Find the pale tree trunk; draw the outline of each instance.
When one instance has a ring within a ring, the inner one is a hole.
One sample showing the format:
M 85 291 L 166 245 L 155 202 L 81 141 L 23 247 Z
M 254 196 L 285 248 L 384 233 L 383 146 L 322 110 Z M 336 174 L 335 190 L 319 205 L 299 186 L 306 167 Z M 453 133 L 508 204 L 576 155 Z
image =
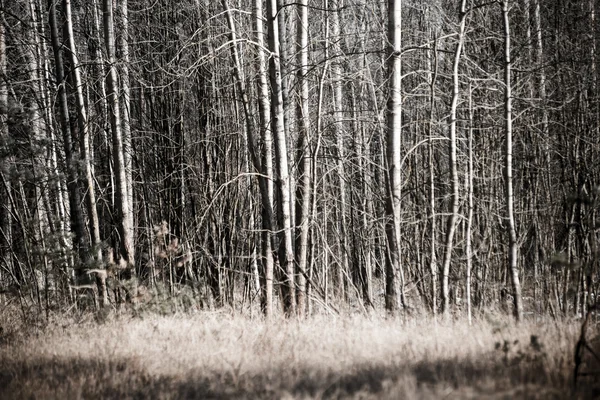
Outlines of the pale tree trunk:
M 0 198 L 2 202 L 0 205 L 0 260 L 2 260 L 0 266 L 0 278 L 2 278 L 5 270 L 11 273 L 14 271 L 13 260 L 13 256 L 11 248 L 12 242 L 12 207 L 9 198 L 12 187 L 10 179 L 4 179 L 3 190 L 5 192 Z M 4 10 L 0 6 L 0 140 L 7 143 L 9 134 L 8 125 L 8 89 L 6 80 L 7 62 L 4 17 Z M 2 157 L 2 162 L 0 165 L 0 174 L 4 175 L 4 172 L 9 170 L 13 161 L 11 156 Z
M 267 70 L 264 49 L 263 0 L 255 0 L 254 11 L 254 19 L 256 35 L 259 68 L 258 91 L 258 105 L 260 124 L 260 131 L 263 146 L 262 153 L 261 167 L 262 176 L 259 181 L 261 189 L 262 211 L 262 246 L 263 274 L 263 289 L 262 304 L 264 315 L 269 318 L 272 314 L 273 302 L 273 276 L 274 272 L 273 245 L 273 190 L 272 132 L 270 126 L 271 119 Z
M 121 74 L 119 78 L 122 90 L 121 102 L 122 106 L 121 110 L 122 114 L 121 124 L 122 128 L 123 146 L 123 155 L 127 194 L 127 201 L 130 211 L 125 217 L 128 219 L 127 225 L 130 231 L 128 236 L 133 238 L 135 233 L 134 229 L 133 176 L 131 125 L 130 121 L 131 117 L 130 102 L 130 77 L 129 68 L 130 64 L 129 45 L 129 29 L 128 6 L 128 0 L 120 0 L 120 14 L 121 22 L 120 43 L 121 57 L 122 61 L 121 66 Z M 132 245 L 131 251 L 135 252 L 135 247 Z
M 439 64 L 437 55 L 438 45 L 437 32 L 434 36 L 433 63 L 430 62 L 431 69 L 429 114 L 428 135 L 429 142 L 428 145 L 428 161 L 429 183 L 429 207 L 430 229 L 430 255 L 429 266 L 431 274 L 431 292 L 432 300 L 431 304 L 434 317 L 437 317 L 438 310 L 437 297 L 437 289 L 438 269 L 436 253 L 437 241 L 437 223 L 435 193 L 434 143 L 434 132 L 433 130 L 435 111 L 436 84 L 438 75 L 438 68 Z
M 95 65 L 93 70 L 96 75 L 102 78 L 106 76 L 105 62 L 102 50 L 102 29 L 100 20 L 98 0 L 93 0 L 91 5 L 93 18 L 93 35 L 96 42 L 95 50 L 92 54 Z M 102 118 L 100 126 L 100 134 L 104 145 L 108 148 L 108 138 L 107 133 L 110 129 L 110 124 L 108 120 L 108 109 L 106 91 L 106 79 L 98 79 L 95 89 L 98 93 L 99 97 L 96 108 L 97 115 Z M 109 176 L 113 177 L 112 163 L 108 161 Z M 114 206 L 114 196 L 111 196 L 111 206 Z
M 546 82 L 546 75 L 544 55 L 544 48 L 541 17 L 540 12 L 540 4 L 539 0 L 533 0 L 534 6 L 534 25 L 536 49 L 536 63 L 538 67 L 539 79 L 538 85 L 539 89 L 539 96 L 541 104 L 541 123 L 542 151 L 544 154 L 544 163 L 540 168 L 549 172 L 551 165 L 549 119 L 549 112 Z M 551 191 L 553 190 L 551 180 L 551 174 L 546 174 L 545 185 L 543 192 L 547 193 L 549 201 Z M 552 233 L 548 236 L 552 237 Z
M 276 15 L 277 9 L 275 0 L 267 0 L 267 4 L 269 27 L 269 47 L 271 54 L 269 66 L 271 86 L 271 100 L 272 126 L 274 133 L 275 161 L 277 174 L 276 178 L 278 194 L 280 205 L 278 212 L 280 235 L 279 263 L 285 271 L 284 292 L 284 307 L 287 315 L 293 315 L 295 310 L 294 261 L 290 205 L 290 185 L 286 138 L 284 122 L 284 115 L 282 91 L 282 82 L 279 53 L 279 34 Z
M 346 285 L 346 275 L 349 273 L 348 230 L 346 199 L 346 180 L 344 163 L 346 155 L 344 141 L 343 116 L 343 92 L 341 63 L 342 49 L 339 44 L 335 46 L 337 56 L 332 63 L 331 67 L 333 82 L 333 99 L 334 109 L 333 114 L 337 156 L 337 167 L 339 191 L 339 217 L 338 221 L 339 227 L 339 231 L 338 235 L 339 241 L 341 263 L 338 267 L 338 289 L 340 294 L 348 294 L 344 289 Z M 332 36 L 336 43 L 340 43 L 342 40 L 339 18 L 339 14 L 341 3 L 339 0 L 335 0 L 332 4 L 334 9 L 331 17 Z
M 352 118 L 355 128 L 353 128 L 357 137 L 357 145 L 358 168 L 362 180 L 359 191 L 362 197 L 361 206 L 363 236 L 362 245 L 364 258 L 360 267 L 363 280 L 363 294 L 365 306 L 373 308 L 375 307 L 373 295 L 373 279 L 374 262 L 372 232 L 373 225 L 369 220 L 374 213 L 371 168 L 372 167 L 369 161 L 371 154 L 366 124 L 362 123 L 359 110 L 365 100 L 361 100 L 361 97 L 369 95 L 365 92 L 369 90 L 369 85 L 365 83 L 369 81 L 368 64 L 366 57 L 363 57 L 360 63 L 360 67 L 362 71 L 359 79 L 361 81 L 359 94 L 357 94 L 355 88 L 352 89 Z M 360 28 L 367 31 L 367 21 L 363 21 Z M 362 51 L 367 52 L 366 43 L 362 43 Z
M 457 109 L 458 105 L 460 84 L 459 77 L 459 68 L 461 55 L 464 42 L 466 19 L 466 0 L 462 0 L 459 15 L 459 28 L 458 41 L 454 56 L 453 71 L 453 91 L 450 114 L 449 163 L 451 175 L 452 195 L 451 209 L 448 218 L 446 236 L 445 249 L 442 266 L 442 313 L 447 317 L 449 313 L 449 278 L 453 247 L 454 237 L 458 218 L 459 206 L 459 181 L 457 163 Z
M 540 235 L 539 220 L 540 208 L 538 204 L 539 201 L 540 173 L 534 172 L 531 179 L 533 189 L 530 190 L 531 194 L 529 198 L 528 206 L 529 208 L 528 212 L 532 214 L 531 223 L 531 229 L 533 238 L 530 252 L 532 252 L 533 286 L 533 297 L 532 306 L 533 310 L 537 310 L 539 292 L 538 288 L 539 284 L 538 279 Z M 526 21 L 526 40 L 528 51 L 528 60 L 532 65 L 536 62 L 536 57 L 532 33 L 531 14 L 531 0 L 523 0 L 524 16 L 524 21 Z M 541 159 L 538 143 L 533 133 L 530 140 L 534 147 L 533 151 L 535 155 L 535 159 L 534 163 L 539 163 Z M 535 79 L 530 79 L 528 86 L 530 99 L 534 99 L 536 95 L 535 86 Z
M 507 204 L 507 214 L 506 218 L 508 238 L 508 264 L 512 287 L 514 307 L 514 315 L 517 321 L 523 320 L 523 309 L 520 284 L 517 263 L 517 254 L 518 248 L 514 212 L 514 200 L 512 176 L 513 135 L 512 120 L 512 97 L 511 74 L 512 65 L 511 62 L 511 39 L 509 13 L 509 0 L 502 1 L 503 24 L 504 32 L 505 56 L 504 62 L 505 64 L 504 76 L 505 92 L 505 132 L 506 136 L 505 159 L 505 200 Z
M 368 142 L 364 124 L 360 123 L 356 90 L 352 86 L 351 95 L 351 103 L 353 127 L 352 130 L 356 136 L 356 147 L 357 165 L 361 182 L 358 189 L 361 198 L 358 199 L 360 204 L 359 211 L 360 216 L 358 224 L 359 228 L 354 230 L 354 244 L 356 252 L 360 252 L 362 247 L 362 258 L 358 256 L 356 262 L 359 265 L 354 265 L 358 272 L 360 279 L 360 285 L 362 290 L 363 302 L 366 307 L 374 308 L 372 288 L 372 274 L 371 241 L 369 235 L 370 225 L 368 217 L 370 211 L 368 207 L 368 198 L 372 197 L 369 191 L 371 185 L 369 173 L 370 166 L 368 162 Z
M 597 48 L 597 33 L 598 31 L 596 15 L 596 2 L 593 0 L 589 0 L 588 4 L 589 12 L 589 18 L 591 30 L 589 34 L 591 37 L 590 56 L 591 64 L 591 87 L 590 92 L 597 95 L 598 85 Z M 591 286 L 593 272 L 589 269 L 585 274 L 583 270 L 581 272 L 581 289 L 582 293 L 581 306 L 581 315 L 587 315 L 590 306 L 589 301 L 593 298 L 592 285 Z M 596 125 L 593 130 L 593 134 L 596 138 L 600 137 L 600 103 L 596 100 L 592 106 L 593 118 Z M 591 244 L 589 239 L 588 242 L 590 248 L 591 246 L 592 254 L 597 255 L 595 232 Z M 592 218 L 592 226 L 596 226 L 595 215 Z
M 548 134 L 549 117 L 547 103 L 546 74 L 544 64 L 544 49 L 539 0 L 534 0 L 534 29 L 536 33 L 536 61 L 539 66 L 539 93 L 542 104 L 541 108 L 542 116 L 542 136 L 544 139 L 544 148 L 546 156 L 546 168 L 550 167 L 549 139 Z M 549 183 L 546 189 L 550 192 L 551 188 Z
M 296 227 L 297 231 L 296 238 L 296 264 L 298 269 L 297 280 L 297 313 L 302 318 L 306 313 L 306 279 L 309 231 L 310 229 L 309 222 L 311 199 L 311 183 L 312 179 L 311 158 L 311 152 L 309 102 L 309 86 L 306 77 L 308 70 L 308 0 L 300 0 L 298 6 L 299 19 L 297 23 L 297 44 L 298 64 L 297 81 L 300 93 L 300 100 L 297 107 L 298 135 L 298 155 L 299 169 L 296 196 Z
M 294 76 L 295 67 L 290 67 L 294 61 L 293 54 L 295 47 L 293 42 L 288 42 L 288 37 L 294 32 L 293 25 L 295 23 L 294 18 L 288 18 L 289 13 L 293 8 L 294 2 L 290 0 L 276 0 L 276 5 L 277 13 L 275 18 L 278 28 L 279 46 L 278 44 L 279 72 L 281 79 L 281 90 L 283 110 L 283 124 L 287 143 L 293 143 L 295 137 L 292 133 L 295 128 L 295 116 L 294 109 L 290 95 L 293 83 L 291 78 Z M 294 200 L 295 194 L 294 189 L 296 185 L 295 178 L 295 174 L 291 172 L 294 165 L 295 165 L 294 152 L 288 151 L 287 157 L 290 168 L 289 179 L 289 193 L 290 217 L 292 225 L 295 223 L 295 204 Z M 292 231 L 292 241 L 294 234 Z
M 544 64 L 544 50 L 541 21 L 539 0 L 533 0 L 534 10 L 534 16 L 533 20 L 534 24 L 535 42 L 535 62 L 537 66 L 539 77 L 538 87 L 541 113 L 541 128 L 540 137 L 542 138 L 541 145 L 541 150 L 544 156 L 539 165 L 540 170 L 550 171 L 550 160 L 549 115 L 547 104 L 546 85 L 546 74 Z M 536 212 L 534 216 L 536 220 L 536 243 L 534 269 L 534 301 L 537 306 L 540 287 L 538 275 L 539 254 L 544 244 L 542 240 L 540 214 L 536 206 Z M 544 180 L 542 192 L 550 194 L 552 187 L 550 179 L 551 174 L 546 174 L 547 178 Z M 547 236 L 551 237 L 555 236 L 550 232 L 546 232 Z
M 77 115 L 77 124 L 79 132 L 80 150 L 85 172 L 86 194 L 89 222 L 89 227 L 91 238 L 92 254 L 98 262 L 102 261 L 102 254 L 99 221 L 96 203 L 94 178 L 90 155 L 90 145 L 88 119 L 83 92 L 83 85 L 74 37 L 71 5 L 70 0 L 63 0 L 63 5 L 65 16 L 66 29 L 70 60 L 72 69 L 72 78 L 75 88 L 75 92 Z M 104 307 L 107 303 L 106 278 L 106 274 L 104 271 L 96 272 L 96 280 L 99 293 L 100 307 Z
M 597 95 L 598 91 L 598 79 L 597 52 L 597 47 L 598 29 L 596 15 L 597 2 L 589 0 L 589 13 L 591 32 L 591 46 L 590 50 L 591 68 L 592 83 L 591 92 Z M 582 276 L 582 287 L 583 295 L 581 311 L 581 315 L 585 315 L 589 312 L 590 302 L 593 297 L 593 285 L 592 287 L 593 272 L 587 270 L 586 276 Z M 595 125 L 593 134 L 596 138 L 600 138 L 600 104 L 597 99 L 593 105 L 593 120 L 595 120 Z M 594 236 L 594 243 L 590 245 L 592 248 L 592 254 L 598 254 L 596 250 L 597 242 Z M 592 226 L 598 226 L 595 222 L 596 216 L 595 214 L 592 219 Z
M 286 53 L 289 49 L 287 32 L 286 19 L 288 12 L 291 8 L 291 0 L 273 0 L 277 3 L 273 7 L 277 7 L 276 22 L 278 28 L 279 46 L 278 44 L 279 63 L 279 67 L 281 78 L 281 87 L 282 101 L 284 112 L 284 129 L 286 133 L 286 139 L 291 141 L 291 121 L 293 118 L 293 110 L 289 99 L 290 85 L 289 81 L 290 77 L 290 70 L 288 58 L 293 58 Z
M 86 189 L 87 197 L 86 195 L 89 218 L 89 229 L 91 234 L 93 253 L 99 262 L 102 258 L 100 246 L 101 241 L 100 237 L 99 222 L 96 204 L 94 180 L 91 163 L 89 155 L 90 149 L 88 122 L 86 107 L 83 92 L 83 85 L 81 77 L 80 67 L 75 44 L 70 0 L 63 0 L 63 6 L 65 15 L 65 19 L 70 60 L 72 69 L 72 76 L 75 89 L 75 94 L 80 145 L 81 157 L 83 161 L 85 172 Z
M 108 65 L 106 86 L 108 99 L 109 114 L 112 136 L 113 155 L 116 184 L 116 222 L 118 227 L 120 239 L 119 254 L 127 265 L 126 277 L 133 273 L 135 265 L 135 257 L 132 230 L 129 224 L 132 219 L 129 215 L 131 211 L 128 200 L 127 181 L 125 162 L 123 138 L 121 127 L 121 114 L 119 102 L 119 96 L 118 79 L 116 67 L 114 23 L 113 12 L 113 5 L 111 0 L 103 0 L 103 16 L 104 36 Z
M 40 101 L 42 105 L 43 119 L 45 126 L 46 136 L 50 143 L 46 148 L 45 154 L 47 159 L 46 164 L 51 174 L 59 176 L 58 165 L 58 157 L 57 142 L 55 138 L 54 115 L 53 108 L 50 103 L 52 98 L 50 92 L 53 87 L 52 80 L 49 75 L 51 69 L 48 59 L 47 25 L 38 22 L 39 28 L 36 37 L 38 52 L 37 54 L 40 78 Z M 51 219 L 50 223 L 50 227 L 53 231 L 58 230 L 61 246 L 60 253 L 66 257 L 65 249 L 68 248 L 69 240 L 66 233 L 64 224 L 66 215 L 63 197 L 64 190 L 63 185 L 64 180 L 58 179 L 53 179 L 48 182 L 48 188 L 45 192 L 44 203 Z M 40 0 L 30 0 L 31 8 L 36 10 L 38 21 L 43 20 L 43 6 Z
M 70 220 L 71 230 L 74 235 L 74 247 L 79 256 L 81 262 L 86 262 L 89 257 L 89 242 L 85 230 L 85 223 L 82 209 L 81 208 L 81 198 L 79 190 L 79 174 L 77 164 L 79 158 L 77 149 L 73 146 L 67 95 L 65 87 L 65 79 L 64 66 L 61 51 L 61 45 L 58 32 L 58 28 L 59 24 L 57 20 L 55 0 L 48 0 L 49 23 L 50 27 L 51 40 L 55 63 L 55 72 L 58 92 L 59 120 L 62 132 L 66 168 L 67 170 L 67 185 L 70 214 Z
M 310 262 L 309 275 L 310 279 L 307 288 L 307 297 L 308 301 L 307 312 L 310 316 L 312 312 L 311 294 L 314 288 L 313 284 L 313 280 L 315 276 L 316 254 L 315 255 L 317 232 L 316 216 L 317 208 L 317 198 L 316 191 L 318 184 L 317 164 L 321 146 L 323 115 L 322 115 L 325 79 L 329 68 L 329 49 L 330 39 L 329 18 L 326 13 L 323 23 L 324 39 L 323 46 L 324 61 L 319 79 L 316 114 L 315 129 L 317 135 L 312 152 L 312 196 L 311 212 L 309 224 L 311 229 L 310 236 Z M 326 307 L 328 302 L 327 276 L 325 267 L 323 270 L 324 285 L 320 285 L 323 291 L 323 299 Z M 329 6 L 328 0 L 323 0 L 323 7 L 327 10 Z
M 402 182 L 401 169 L 401 149 L 402 121 L 401 116 L 402 110 L 401 87 L 401 29 L 402 23 L 401 8 L 402 0 L 388 0 L 388 26 L 387 30 L 388 38 L 388 64 L 387 69 L 389 90 L 387 102 L 387 133 L 386 137 L 387 149 L 387 162 L 388 172 L 387 177 L 386 222 L 387 250 L 386 263 L 385 300 L 386 310 L 393 315 L 398 312 L 401 306 L 405 306 L 403 295 L 403 274 L 400 253 L 401 215 L 401 188 Z
M 466 179 L 468 207 L 466 234 L 466 243 L 465 247 L 466 255 L 466 280 L 465 284 L 466 288 L 466 294 L 467 316 L 469 325 L 472 325 L 472 316 L 471 287 L 473 254 L 472 249 L 472 236 L 473 214 L 474 205 L 473 194 L 473 176 L 474 172 L 473 165 L 473 120 L 474 116 L 472 100 L 472 88 L 469 84 L 468 98 L 469 114 L 468 143 L 468 158 L 467 179 Z
M 24 48 L 24 54 L 28 64 L 28 73 L 31 84 L 31 97 L 27 106 L 29 110 L 29 120 L 30 132 L 29 141 L 31 152 L 31 163 L 35 185 L 34 191 L 35 201 L 35 220 L 37 231 L 33 232 L 38 247 L 37 252 L 40 258 L 39 264 L 43 266 L 42 279 L 44 285 L 46 317 L 48 317 L 49 307 L 49 279 L 50 261 L 47 256 L 46 235 L 53 233 L 51 217 L 49 211 L 47 166 L 46 151 L 42 145 L 46 138 L 42 129 L 43 118 L 40 106 L 46 108 L 44 95 L 45 91 L 41 73 L 42 69 L 42 52 L 40 34 L 38 27 L 37 7 L 33 1 L 29 0 L 28 4 L 29 10 L 29 27 L 26 38 L 29 45 Z M 40 280 L 36 273 L 36 285 L 39 286 Z

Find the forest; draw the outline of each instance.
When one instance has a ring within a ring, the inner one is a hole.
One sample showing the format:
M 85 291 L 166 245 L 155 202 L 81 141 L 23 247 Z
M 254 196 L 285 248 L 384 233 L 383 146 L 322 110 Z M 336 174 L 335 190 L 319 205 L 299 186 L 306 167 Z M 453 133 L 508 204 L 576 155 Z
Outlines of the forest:
M 600 165 L 600 97 L 598 0 L 216 0 L 0 0 L 0 398 L 495 398 L 597 398 L 600 342 L 598 334 Z
M 73 306 L 86 309 L 171 298 L 182 307 L 221 308 L 300 316 L 323 312 L 386 310 L 391 313 L 471 315 L 486 309 L 497 309 L 521 319 L 528 315 L 583 316 L 598 294 L 597 204 L 600 151 L 596 1 L 362 1 L 358 0 L 286 1 L 91 1 L 20 0 L 0 2 L 0 139 L 1 151 L 0 302 L 18 298 L 24 311 L 44 315 Z

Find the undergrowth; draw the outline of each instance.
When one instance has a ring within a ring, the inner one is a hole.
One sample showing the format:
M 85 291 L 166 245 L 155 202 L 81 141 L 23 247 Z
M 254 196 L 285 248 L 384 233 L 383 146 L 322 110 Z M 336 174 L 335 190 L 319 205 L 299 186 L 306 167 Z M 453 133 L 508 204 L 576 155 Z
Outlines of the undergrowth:
M 492 398 L 588 399 L 600 397 L 600 383 L 591 357 L 583 368 L 592 374 L 582 378 L 576 390 L 572 387 L 573 353 L 579 332 L 578 321 L 551 321 L 525 322 L 517 325 L 504 318 L 489 315 L 470 326 L 463 320 L 437 322 L 427 317 L 391 318 L 375 315 L 316 316 L 302 321 L 278 318 L 271 321 L 225 312 L 196 312 L 176 313 L 156 309 L 139 312 L 108 313 L 101 318 L 88 313 L 53 316 L 48 323 L 10 325 L 9 312 L 0 315 L 0 399 L 74 399 L 117 398 L 121 399 L 222 398 L 371 398 L 375 399 Z M 590 328 L 590 343 L 594 343 L 599 327 Z

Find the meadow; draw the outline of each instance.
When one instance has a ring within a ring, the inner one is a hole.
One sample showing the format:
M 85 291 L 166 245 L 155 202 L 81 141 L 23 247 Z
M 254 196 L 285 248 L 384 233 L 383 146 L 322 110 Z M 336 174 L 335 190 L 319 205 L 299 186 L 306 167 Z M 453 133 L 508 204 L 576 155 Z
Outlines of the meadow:
M 581 321 L 527 321 L 518 325 L 496 314 L 479 315 L 471 327 L 465 320 L 437 321 L 427 317 L 386 318 L 380 315 L 320 315 L 303 320 L 276 318 L 270 321 L 227 313 L 209 311 L 161 316 L 108 315 L 100 320 L 89 313 L 76 317 L 56 316 L 43 324 L 20 324 L 5 313 L 0 316 L 0 399 L 259 399 L 314 399 L 337 398 L 384 399 L 591 399 L 600 397 L 600 370 L 587 353 L 580 371 L 592 374 L 580 377 L 577 388 L 573 387 L 574 350 L 580 334 Z M 597 325 L 591 324 L 588 333 L 589 343 L 597 350 Z

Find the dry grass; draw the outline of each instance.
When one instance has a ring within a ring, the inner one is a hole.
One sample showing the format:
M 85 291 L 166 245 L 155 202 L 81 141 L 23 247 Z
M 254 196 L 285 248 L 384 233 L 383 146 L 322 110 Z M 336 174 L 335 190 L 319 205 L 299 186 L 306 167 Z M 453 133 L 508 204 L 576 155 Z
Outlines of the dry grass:
M 352 398 L 426 399 L 431 398 L 538 398 L 542 399 L 591 398 L 600 395 L 598 379 L 583 380 L 577 393 L 571 390 L 573 351 L 579 332 L 579 323 L 525 323 L 518 327 L 503 321 L 480 321 L 470 328 L 465 322 L 438 323 L 425 319 L 398 320 L 375 317 L 316 317 L 303 322 L 276 319 L 271 325 L 260 319 L 254 320 L 217 313 L 202 313 L 194 315 L 138 318 L 112 317 L 101 324 L 83 321 L 76 324 L 55 322 L 27 337 L 6 334 L 0 349 L 0 399 L 20 399 L 137 398 L 142 399 L 203 398 Z

